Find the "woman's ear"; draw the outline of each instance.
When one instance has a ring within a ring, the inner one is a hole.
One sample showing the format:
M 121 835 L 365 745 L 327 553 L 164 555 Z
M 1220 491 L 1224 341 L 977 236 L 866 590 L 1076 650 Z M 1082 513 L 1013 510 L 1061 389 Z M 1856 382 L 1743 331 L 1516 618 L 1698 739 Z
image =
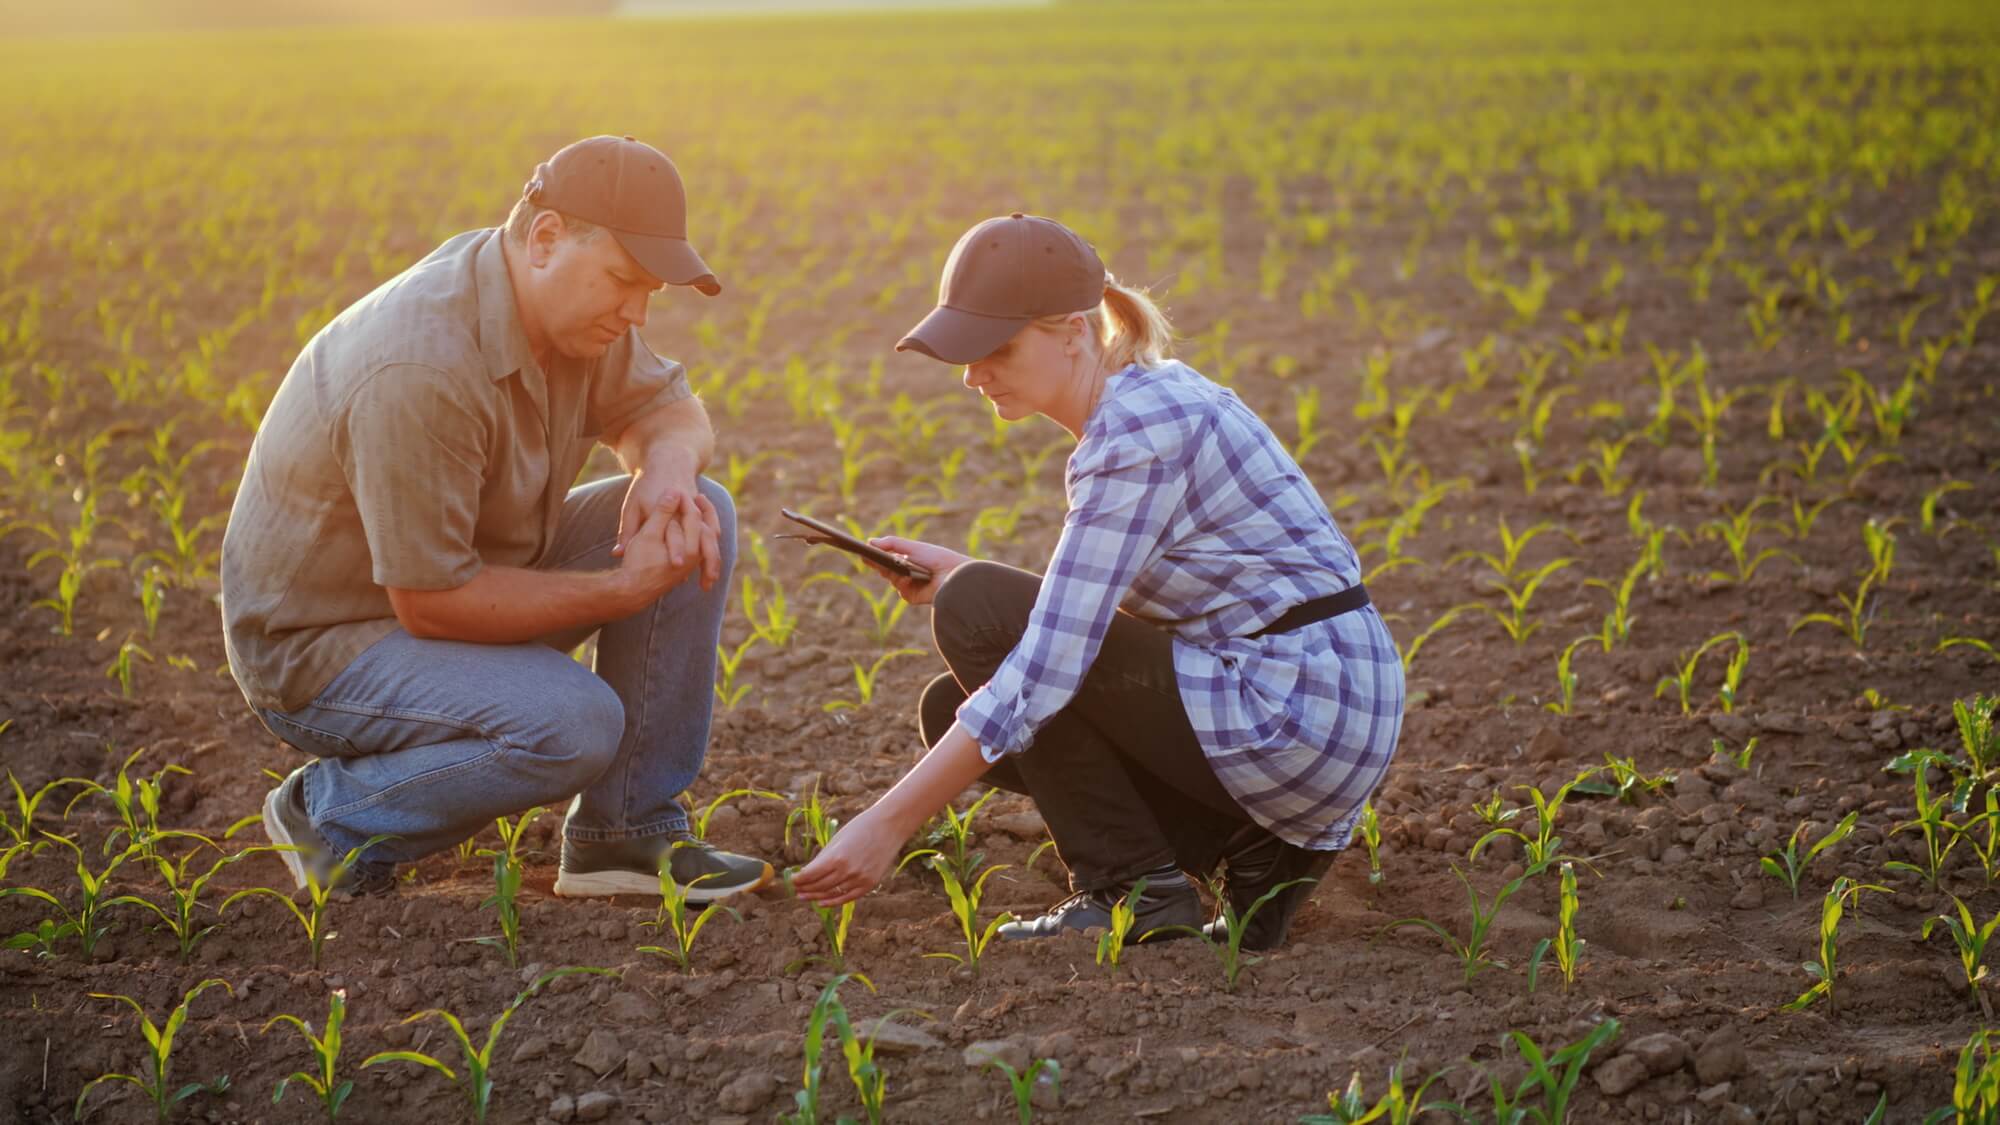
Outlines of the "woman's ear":
M 1084 349 L 1083 343 L 1088 331 L 1088 320 L 1084 313 L 1075 313 L 1070 315 L 1065 323 L 1064 350 L 1066 356 L 1073 357 L 1080 355 Z

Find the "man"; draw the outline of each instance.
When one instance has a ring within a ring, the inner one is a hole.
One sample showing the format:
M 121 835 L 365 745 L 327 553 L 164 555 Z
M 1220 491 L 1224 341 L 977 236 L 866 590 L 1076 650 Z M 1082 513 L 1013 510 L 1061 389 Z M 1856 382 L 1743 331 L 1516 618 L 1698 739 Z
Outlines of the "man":
M 686 239 L 684 185 L 667 157 L 630 137 L 598 136 L 567 146 L 537 168 L 503 227 L 461 233 L 344 311 L 309 341 L 278 390 L 250 453 L 222 548 L 222 604 L 230 668 L 249 703 L 272 733 L 313 757 L 266 796 L 263 823 L 297 878 L 330 876 L 349 849 L 366 848 L 346 879 L 360 893 L 394 888 L 393 865 L 456 845 L 499 816 L 570 798 L 555 892 L 560 895 L 656 894 L 662 866 L 699 902 L 754 888 L 773 878 L 769 864 L 696 841 L 676 797 L 695 779 L 706 753 L 718 637 L 734 559 L 734 511 L 725 489 L 698 475 L 712 454 L 713 433 L 680 365 L 657 357 L 640 338 L 650 296 L 668 283 L 717 294 L 721 285 Z M 595 440 L 611 448 L 629 474 L 570 489 Z M 593 632 L 599 637 L 594 672 L 566 655 Z

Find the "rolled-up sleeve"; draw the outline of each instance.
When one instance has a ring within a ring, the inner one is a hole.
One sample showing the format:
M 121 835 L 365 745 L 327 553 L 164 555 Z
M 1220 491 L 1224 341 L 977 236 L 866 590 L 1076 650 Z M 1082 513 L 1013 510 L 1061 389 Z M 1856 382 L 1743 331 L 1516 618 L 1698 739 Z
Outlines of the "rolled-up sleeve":
M 599 362 L 597 377 L 593 379 L 586 411 L 585 432 L 588 436 L 617 435 L 636 419 L 656 407 L 688 399 L 692 394 L 683 364 L 654 354 L 635 328 L 630 328 L 612 345 Z
M 474 543 L 492 421 L 478 395 L 483 388 L 441 368 L 395 363 L 374 373 L 342 405 L 331 422 L 332 445 L 360 518 L 370 554 L 372 579 L 379 586 L 418 590 L 452 589 L 472 579 L 483 566 Z
M 1187 470 L 1138 433 L 1112 433 L 1081 446 L 1069 465 L 1069 511 L 1022 638 L 991 679 L 962 703 L 956 716 L 989 761 L 1026 748 L 1039 730 L 1074 697 L 1094 660 L 1121 601 L 1157 549 L 1187 489 Z

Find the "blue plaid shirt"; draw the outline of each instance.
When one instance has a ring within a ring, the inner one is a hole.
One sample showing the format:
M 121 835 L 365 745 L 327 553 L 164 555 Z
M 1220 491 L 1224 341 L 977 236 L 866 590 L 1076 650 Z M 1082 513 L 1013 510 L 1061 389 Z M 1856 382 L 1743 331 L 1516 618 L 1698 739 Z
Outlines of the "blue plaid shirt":
M 1186 713 L 1218 779 L 1252 818 L 1289 843 L 1321 851 L 1346 847 L 1362 804 L 1386 771 L 1401 729 L 1405 679 L 1398 649 L 1373 605 L 1289 632 L 1249 638 L 1293 605 L 1358 584 L 1360 562 L 1315 490 L 1269 428 L 1236 395 L 1177 361 L 1152 369 L 1129 367 L 1110 377 L 1065 470 L 1069 510 L 1024 635 L 994 676 L 963 703 L 956 715 L 990 761 L 1029 746 L 1037 731 L 1075 696 L 1119 608 L 1172 632 L 1176 676 Z

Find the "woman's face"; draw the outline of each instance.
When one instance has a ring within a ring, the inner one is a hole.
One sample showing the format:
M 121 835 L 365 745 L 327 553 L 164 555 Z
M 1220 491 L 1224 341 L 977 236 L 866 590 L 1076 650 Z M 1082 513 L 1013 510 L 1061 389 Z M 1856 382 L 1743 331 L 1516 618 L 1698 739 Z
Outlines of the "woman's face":
M 1000 419 L 1011 421 L 1049 411 L 1072 386 L 1084 321 L 1080 313 L 1059 327 L 1050 327 L 1034 321 L 1026 325 L 995 352 L 965 367 L 964 384 L 988 398 Z

